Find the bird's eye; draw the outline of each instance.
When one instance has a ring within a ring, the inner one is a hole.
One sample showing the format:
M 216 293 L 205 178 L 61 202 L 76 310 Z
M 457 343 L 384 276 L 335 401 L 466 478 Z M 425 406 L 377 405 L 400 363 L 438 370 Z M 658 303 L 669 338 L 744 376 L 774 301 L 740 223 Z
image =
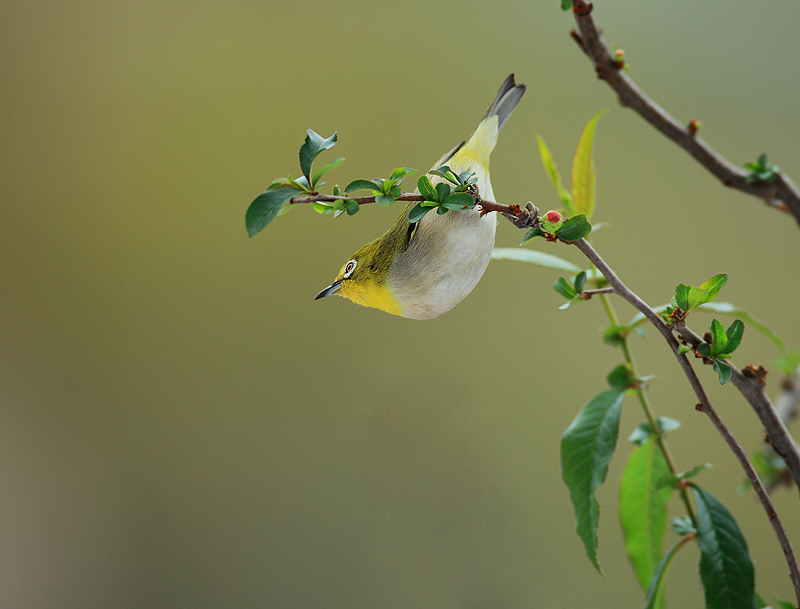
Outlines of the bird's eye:
M 357 260 L 349 260 L 345 266 L 343 274 L 343 278 L 349 278 L 352 273 L 355 269 L 357 265 Z

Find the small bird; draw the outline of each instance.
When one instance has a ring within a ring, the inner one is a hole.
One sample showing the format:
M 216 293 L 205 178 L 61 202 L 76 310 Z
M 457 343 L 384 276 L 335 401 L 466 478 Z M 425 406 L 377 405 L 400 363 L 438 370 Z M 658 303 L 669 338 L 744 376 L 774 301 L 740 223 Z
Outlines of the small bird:
M 340 270 L 334 282 L 316 295 L 315 300 L 334 294 L 343 296 L 358 304 L 379 309 L 392 314 L 414 319 L 431 319 L 449 311 L 472 291 L 487 267 L 494 243 L 496 224 L 495 211 L 482 216 L 479 208 L 442 214 L 429 213 L 416 223 L 409 223 L 409 212 L 417 204 L 410 201 L 394 224 L 385 234 L 356 251 Z M 483 119 L 469 140 L 460 144 L 441 158 L 432 169 L 448 165 L 456 175 L 466 172 L 474 173 L 479 194 L 483 199 L 494 200 L 489 174 L 489 157 L 496 144 L 498 133 L 526 90 L 525 85 L 517 85 L 512 73 L 503 83 Z M 442 178 L 431 178 L 434 184 Z

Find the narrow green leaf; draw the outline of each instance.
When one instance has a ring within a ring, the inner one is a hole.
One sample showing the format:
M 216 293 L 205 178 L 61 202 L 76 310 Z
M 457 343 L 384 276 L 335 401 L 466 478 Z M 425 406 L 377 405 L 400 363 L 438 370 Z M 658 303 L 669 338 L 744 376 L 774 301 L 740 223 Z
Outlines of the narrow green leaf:
M 563 186 L 561 181 L 560 174 L 550 152 L 543 139 L 538 134 L 536 136 L 543 165 L 547 174 L 555 188 L 565 210 L 567 216 L 575 215 L 576 212 L 572 197 Z
M 566 242 L 573 242 L 588 235 L 592 229 L 591 225 L 584 214 L 579 215 L 568 218 L 559 229 L 556 234 L 560 239 Z
M 609 464 L 615 450 L 619 427 L 619 421 L 624 390 L 616 388 L 602 392 L 591 399 L 582 409 L 576 418 L 562 436 L 561 447 L 562 476 L 569 490 L 576 517 L 576 531 L 584 543 L 587 555 L 597 570 L 601 572 L 597 555 L 597 530 L 599 522 L 599 505 L 593 493 L 604 483 Z
M 287 201 L 297 194 L 296 189 L 278 189 L 267 191 L 261 194 L 251 203 L 246 212 L 246 228 L 250 238 L 265 228 L 275 217 L 283 205 Z
M 573 283 L 575 290 L 576 294 L 581 294 L 587 278 L 587 275 L 585 271 L 580 271 L 576 276 Z
M 451 187 L 446 183 L 440 182 L 435 185 L 435 189 L 437 193 L 437 202 L 443 202 L 451 193 Z
M 593 139 L 596 126 L 600 116 L 607 111 L 602 109 L 588 122 L 581 136 L 573 162 L 572 177 L 572 198 L 574 202 L 576 213 L 583 214 L 590 219 L 594 210 L 595 196 L 595 171 L 592 157 Z
M 325 165 L 316 172 L 311 183 L 313 188 L 317 183 L 322 176 L 329 171 L 340 165 L 344 162 L 345 158 L 343 157 L 339 157 Z
M 530 263 L 545 268 L 553 269 L 577 274 L 581 269 L 577 266 L 556 256 L 533 250 L 516 248 L 494 248 L 491 257 L 498 260 L 515 260 Z
M 658 487 L 658 481 L 670 471 L 662 452 L 652 437 L 642 445 L 635 448 L 629 458 L 620 482 L 619 501 L 619 515 L 625 541 L 626 550 L 642 589 L 647 590 L 662 554 L 662 546 L 667 528 L 667 505 L 672 493 L 672 487 Z
M 675 294 L 674 298 L 675 302 L 675 306 L 679 308 L 684 311 L 687 311 L 689 307 L 689 286 L 685 284 L 681 283 L 676 286 Z
M 704 588 L 707 609 L 754 609 L 754 571 L 745 540 L 735 520 L 728 510 L 712 495 L 698 486 L 693 486 L 697 509 L 697 541 L 701 551 L 700 573 Z
M 711 345 L 711 354 L 716 355 L 728 352 L 726 348 L 728 340 L 727 335 L 721 323 L 717 320 L 713 318 L 710 328 L 712 340 Z
M 306 179 L 310 181 L 310 173 L 312 164 L 317 155 L 324 150 L 330 149 L 335 145 L 337 138 L 336 132 L 328 138 L 324 138 L 312 130 L 308 128 L 306 139 L 299 152 L 299 158 L 302 172 Z
M 420 193 L 425 199 L 429 201 L 438 202 L 438 194 L 436 190 L 427 175 L 419 176 L 418 183 L 418 189 Z
M 424 206 L 420 204 L 417 204 L 410 210 L 409 215 L 409 222 L 414 223 L 418 222 L 427 213 L 434 208 Z
M 741 342 L 744 330 L 744 323 L 737 318 L 726 331 L 727 341 L 726 350 L 729 354 L 737 349 Z
M 691 538 L 683 538 L 666 554 L 662 557 L 655 569 L 647 590 L 645 601 L 645 609 L 656 609 L 664 606 L 664 600 L 663 598 L 666 575 L 674 557 L 681 548 L 688 543 Z
M 559 277 L 553 285 L 553 289 L 565 298 L 570 301 L 574 299 L 577 295 L 573 286 L 563 277 Z
M 313 209 L 319 213 L 323 214 L 327 214 L 332 213 L 334 209 L 332 205 L 328 203 L 313 201 L 312 204 Z

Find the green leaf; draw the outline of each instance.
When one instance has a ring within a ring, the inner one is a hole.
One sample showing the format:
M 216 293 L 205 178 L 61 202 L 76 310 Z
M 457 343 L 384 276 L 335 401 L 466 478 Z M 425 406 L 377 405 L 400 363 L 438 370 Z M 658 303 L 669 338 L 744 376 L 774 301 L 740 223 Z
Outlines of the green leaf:
M 667 504 L 672 494 L 671 487 L 659 487 L 658 482 L 662 477 L 671 473 L 666 461 L 655 440 L 651 438 L 642 445 L 635 448 L 629 458 L 620 482 L 619 501 L 619 515 L 625 541 L 626 550 L 642 589 L 647 590 L 662 554 L 662 546 L 667 528 Z
M 419 221 L 424 215 L 430 211 L 434 207 L 427 207 L 422 205 L 418 203 L 410 210 L 408 219 L 410 223 L 415 223 Z
M 633 378 L 628 367 L 624 364 L 620 364 L 607 375 L 606 379 L 609 385 L 613 388 L 625 390 L 629 388 L 633 382 Z
M 675 294 L 674 298 L 676 306 L 682 310 L 686 311 L 689 307 L 689 303 L 688 299 L 689 293 L 689 286 L 685 284 L 681 283 L 676 286 Z
M 308 128 L 306 139 L 299 152 L 299 158 L 302 172 L 306 179 L 310 181 L 310 174 L 312 163 L 319 153 L 323 151 L 331 148 L 335 145 L 337 138 L 337 132 L 334 132 L 332 136 L 324 138 L 312 130 Z
M 454 210 L 461 210 L 465 208 L 470 208 L 474 206 L 474 200 L 472 196 L 464 192 L 458 192 L 450 194 L 441 204 L 445 207 Z
M 576 274 L 582 270 L 579 267 L 571 263 L 556 256 L 534 250 L 515 248 L 494 248 L 491 255 L 492 259 L 503 260 L 512 260 L 530 263 L 545 268 L 568 272 Z
M 543 237 L 546 235 L 539 225 L 528 230 L 524 236 L 520 244 L 521 245 L 525 244 L 528 241 L 536 237 Z
M 573 216 L 576 212 L 572 197 L 563 186 L 561 181 L 560 174 L 548 148 L 542 138 L 537 134 L 536 136 L 542 161 L 545 171 L 553 184 L 568 216 Z
M 563 11 L 567 11 L 571 9 L 572 7 L 572 0 L 561 0 L 561 10 Z
M 332 205 L 324 202 L 312 201 L 312 205 L 313 209 L 319 213 L 323 214 L 327 214 L 331 213 L 335 210 Z
M 703 303 L 699 308 L 701 310 L 710 311 L 724 315 L 741 318 L 747 326 L 759 332 L 774 344 L 781 353 L 785 353 L 785 348 L 783 343 L 780 338 L 765 325 L 753 317 L 746 311 L 730 303 L 724 302 Z
M 340 157 L 328 163 L 321 168 L 315 173 L 312 182 L 311 180 L 312 189 L 316 185 L 319 179 L 326 173 L 331 170 L 340 165 L 345 161 L 344 157 Z
M 246 212 L 246 228 L 250 238 L 265 228 L 275 217 L 283 205 L 285 203 L 298 193 L 295 189 L 278 189 L 267 191 L 261 194 L 251 203 Z
M 437 202 L 443 202 L 451 193 L 451 187 L 446 183 L 440 182 L 435 185 L 435 189 L 437 193 Z
M 731 377 L 732 372 L 731 368 L 729 364 L 720 359 L 714 359 L 713 369 L 718 372 L 719 380 L 721 385 L 723 385 L 729 381 Z
M 393 170 L 390 175 L 390 180 L 396 181 L 400 180 L 406 176 L 414 173 L 418 170 L 404 167 L 398 167 Z
M 784 354 L 777 358 L 773 359 L 772 364 L 783 374 L 790 377 L 800 365 L 800 350 L 794 350 Z
M 356 201 L 352 200 L 346 200 L 345 205 L 346 211 L 348 215 L 354 215 L 359 212 L 360 207 Z
M 679 482 L 691 479 L 695 477 L 704 470 L 713 468 L 710 463 L 695 466 L 684 472 L 676 474 L 669 474 L 663 477 L 659 482 L 659 486 L 675 488 Z
M 744 330 L 744 323 L 737 318 L 726 331 L 727 341 L 726 350 L 729 354 L 737 349 L 741 342 Z
M 726 348 L 728 340 L 727 336 L 721 323 L 717 320 L 713 318 L 710 328 L 712 340 L 711 345 L 711 355 L 717 355 L 729 352 Z
M 439 215 L 443 215 L 449 211 L 446 207 L 439 206 L 435 209 L 437 209 L 437 214 Z
M 563 277 L 559 277 L 553 285 L 553 289 L 565 298 L 570 301 L 576 298 L 577 294 L 573 286 Z
M 620 346 L 624 343 L 631 330 L 630 326 L 618 325 L 614 325 L 603 330 L 603 341 L 612 346 Z
M 670 529 L 678 535 L 684 535 L 695 534 L 696 530 L 691 518 L 688 516 L 681 516 L 673 519 Z
M 585 546 L 587 555 L 597 570 L 601 572 L 597 555 L 597 530 L 599 522 L 599 505 L 593 493 L 604 483 L 616 444 L 624 389 L 614 388 L 598 394 L 587 403 L 563 435 L 561 441 L 562 476 L 569 490 L 576 517 L 576 529 Z
M 418 183 L 418 189 L 420 193 L 425 199 L 429 201 L 438 202 L 438 194 L 427 175 L 419 176 Z
M 571 217 L 564 221 L 561 227 L 556 233 L 559 238 L 566 242 L 574 242 L 586 236 L 591 232 L 592 228 L 585 215 L 580 214 Z
M 645 609 L 656 609 L 664 606 L 664 584 L 668 570 L 674 557 L 681 548 L 688 542 L 690 538 L 684 538 L 679 541 L 669 552 L 662 557 L 655 569 L 648 587 L 645 602 Z
M 649 439 L 653 433 L 653 429 L 649 422 L 646 421 L 639 424 L 628 439 L 635 444 L 641 445 Z M 676 429 L 680 428 L 680 423 L 676 420 L 666 417 L 656 417 L 656 425 L 660 434 L 663 434 Z
M 378 185 L 371 181 L 360 179 L 358 179 L 351 182 L 345 187 L 344 191 L 345 195 L 355 191 L 362 190 L 369 190 L 375 192 L 380 192 Z
M 375 197 L 375 202 L 379 205 L 387 207 L 393 204 L 396 198 L 390 194 L 377 194 Z
M 577 294 L 581 294 L 587 278 L 587 274 L 586 271 L 580 271 L 576 276 L 574 280 L 574 287 Z
M 697 541 L 701 551 L 700 573 L 704 588 L 707 609 L 754 609 L 754 570 L 744 537 L 730 512 L 714 497 L 702 488 L 695 486 L 694 493 L 697 509 Z
M 585 214 L 586 218 L 591 218 L 594 209 L 595 199 L 595 170 L 592 158 L 592 151 L 594 134 L 597 122 L 601 115 L 607 111 L 602 109 L 588 122 L 581 136 L 573 162 L 572 177 L 572 196 L 576 212 L 580 214 Z

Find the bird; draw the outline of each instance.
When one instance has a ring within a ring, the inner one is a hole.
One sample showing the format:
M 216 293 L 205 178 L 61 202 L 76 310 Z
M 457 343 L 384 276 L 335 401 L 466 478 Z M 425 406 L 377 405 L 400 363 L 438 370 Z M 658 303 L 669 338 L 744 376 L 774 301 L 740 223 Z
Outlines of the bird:
M 355 303 L 407 318 L 421 320 L 434 318 L 452 309 L 472 291 L 482 276 L 488 264 L 494 243 L 497 220 L 495 212 L 484 213 L 479 207 L 442 214 L 428 213 L 415 223 L 409 222 L 409 213 L 416 203 L 408 203 L 395 223 L 386 233 L 357 250 L 342 267 L 333 283 L 315 295 L 315 300 L 331 295 L 343 296 Z M 515 83 L 514 73 L 505 79 L 482 120 L 470 138 L 442 156 L 432 169 L 447 165 L 457 176 L 464 172 L 473 173 L 480 198 L 495 200 L 489 174 L 489 157 L 496 144 L 499 132 L 526 91 L 525 85 Z M 434 176 L 430 179 L 434 184 L 443 178 Z

